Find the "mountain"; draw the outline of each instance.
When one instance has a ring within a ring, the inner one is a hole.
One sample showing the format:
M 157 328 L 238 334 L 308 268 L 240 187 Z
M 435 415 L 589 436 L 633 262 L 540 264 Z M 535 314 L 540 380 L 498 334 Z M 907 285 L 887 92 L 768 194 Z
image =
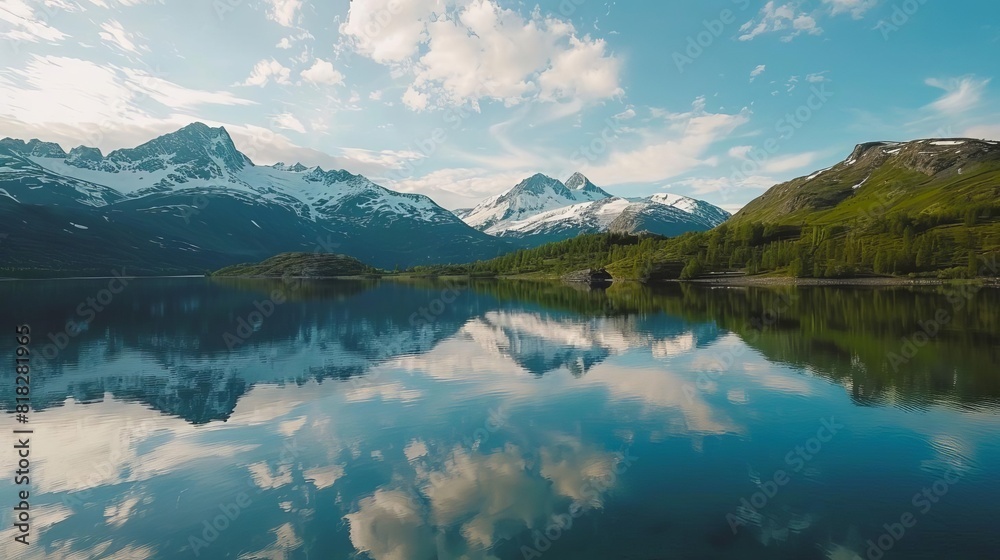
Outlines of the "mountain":
M 481 231 L 495 235 L 504 231 L 508 225 L 541 213 L 583 202 L 588 202 L 610 198 L 611 195 L 597 187 L 579 173 L 569 179 L 570 187 L 558 180 L 541 174 L 536 174 L 501 194 L 488 198 L 465 215 L 463 219 L 467 224 Z
M 782 275 L 803 278 L 842 278 L 899 277 L 933 279 L 1000 278 L 1000 142 L 968 139 L 930 139 L 907 142 L 875 142 L 858 145 L 847 159 L 834 166 L 774 187 L 726 222 L 709 230 L 668 238 L 643 238 L 629 233 L 650 228 L 657 219 L 655 211 L 687 209 L 708 218 L 707 209 L 672 196 L 658 196 L 659 206 L 629 206 L 600 233 L 580 236 L 480 262 L 446 268 L 449 274 L 469 273 L 478 276 L 523 276 L 552 278 L 583 269 L 605 269 L 616 279 L 662 280 L 719 277 L 716 273 Z M 615 212 L 593 213 L 606 219 Z M 600 202 L 611 208 L 615 198 Z
M 930 139 L 907 142 L 872 142 L 858 145 L 847 159 L 829 168 L 773 187 L 760 197 L 751 202 L 733 217 L 732 224 L 757 222 L 764 223 L 798 225 L 805 223 L 812 225 L 845 223 L 863 216 L 881 216 L 898 213 L 912 216 L 963 213 L 977 206 L 994 204 L 1000 193 L 1000 143 L 988 140 L 961 139 Z
M 311 251 L 342 253 L 383 268 L 432 263 L 461 262 L 495 256 L 511 250 L 513 245 L 475 230 L 425 196 L 393 192 L 353 173 L 294 165 L 258 166 L 238 150 L 226 130 L 195 123 L 134 148 L 115 150 L 105 156 L 97 148 L 77 147 L 66 153 L 59 145 L 33 140 L 0 139 L 0 221 L 9 237 L 0 256 L 0 267 L 106 272 L 113 267 L 131 266 L 135 272 L 201 272 L 247 261 L 259 261 L 279 253 Z
M 575 173 L 565 184 L 544 175 L 536 175 L 524 181 L 502 195 L 488 199 L 474 209 L 455 211 L 456 215 L 475 228 L 497 237 L 527 239 L 534 245 L 571 238 L 581 234 L 609 231 L 628 233 L 646 232 L 666 236 L 675 236 L 691 231 L 703 231 L 713 228 L 729 218 L 729 213 L 708 203 L 672 194 L 657 194 L 645 199 L 629 199 L 612 196 L 595 185 L 581 173 Z

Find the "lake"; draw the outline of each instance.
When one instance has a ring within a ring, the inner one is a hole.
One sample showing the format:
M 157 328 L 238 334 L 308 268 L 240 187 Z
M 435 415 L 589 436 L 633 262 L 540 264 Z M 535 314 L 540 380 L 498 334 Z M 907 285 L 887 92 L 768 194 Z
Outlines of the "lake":
M 4 330 L 1 404 L 10 429 L 30 428 L 30 545 L 14 542 L 15 460 L 14 449 L 5 444 L 0 492 L 3 558 L 522 559 L 709 559 L 993 558 L 1000 547 L 1000 290 L 974 287 L 878 288 L 747 288 L 616 285 L 605 291 L 531 282 L 297 281 L 170 279 L 16 281 L 0 283 Z M 27 425 L 14 422 L 14 328 L 31 326 L 31 413 Z

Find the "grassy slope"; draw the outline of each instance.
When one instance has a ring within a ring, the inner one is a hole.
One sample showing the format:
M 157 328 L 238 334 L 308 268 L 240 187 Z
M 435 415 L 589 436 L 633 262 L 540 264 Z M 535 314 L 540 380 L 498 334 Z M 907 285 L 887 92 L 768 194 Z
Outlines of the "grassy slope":
M 955 276 L 970 275 L 970 257 L 989 257 L 1000 251 L 1000 146 L 986 142 L 968 141 L 960 147 L 939 147 L 925 141 L 897 146 L 860 145 L 849 159 L 824 172 L 777 185 L 751 203 L 724 225 L 710 232 L 688 234 L 675 238 L 616 238 L 606 235 L 586 236 L 479 263 L 431 270 L 437 272 L 527 277 L 556 277 L 572 270 L 606 267 L 616 278 L 676 277 L 678 268 L 696 260 L 703 263 L 700 273 L 751 267 L 751 273 L 766 275 L 821 275 L 847 259 L 845 244 L 851 244 L 856 262 L 837 272 L 838 277 L 904 274 Z M 923 259 L 915 258 L 920 246 L 926 246 Z M 794 267 L 792 255 L 808 263 Z M 918 265 L 931 252 L 934 257 L 931 262 Z M 876 268 L 876 257 L 890 263 Z M 980 274 L 996 275 L 995 271 L 983 270 Z

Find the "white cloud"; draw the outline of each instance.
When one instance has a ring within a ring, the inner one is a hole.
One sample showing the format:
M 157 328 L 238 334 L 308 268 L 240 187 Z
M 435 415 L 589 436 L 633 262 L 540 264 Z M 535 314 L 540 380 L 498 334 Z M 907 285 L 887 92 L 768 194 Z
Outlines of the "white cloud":
M 250 75 L 242 85 L 247 86 L 258 86 L 262 87 L 272 81 L 279 84 L 289 84 L 290 70 L 275 60 L 273 59 L 267 60 L 265 59 L 258 62 L 252 70 Z
M 553 17 L 544 17 L 537 8 L 528 18 L 514 10 L 502 8 L 495 0 L 417 0 L 401 3 L 390 0 L 354 0 L 346 23 L 341 26 L 341 31 L 355 51 L 381 64 L 392 66 L 395 75 L 411 75 L 412 81 L 404 97 L 404 105 L 418 111 L 434 106 L 467 105 L 477 108 L 480 100 L 492 99 L 511 107 L 530 99 L 564 103 L 585 103 L 620 95 L 620 59 L 607 53 L 607 44 L 602 40 L 579 36 L 570 22 Z
M 879 0 L 822 0 L 824 4 L 828 5 L 832 14 L 837 15 L 843 13 L 850 13 L 854 19 L 859 19 L 863 18 L 865 13 L 877 4 Z
M 21 130 L 35 127 L 48 128 L 50 135 L 66 129 L 76 129 L 75 138 L 86 137 L 96 143 L 104 135 L 123 125 L 141 128 L 163 120 L 176 124 L 175 116 L 154 118 L 153 113 L 162 113 L 163 109 L 178 110 L 207 104 L 224 105 L 249 105 L 254 103 L 227 92 L 191 89 L 141 70 L 98 65 L 92 62 L 72 58 L 36 55 L 30 58 L 23 69 L 9 70 L 0 77 L 0 95 L 5 100 L 0 106 L 0 116 L 22 123 Z
M 976 106 L 980 103 L 984 89 L 990 83 L 991 79 L 980 79 L 973 76 L 964 76 L 966 77 L 941 79 L 930 78 L 924 82 L 928 85 L 946 91 L 942 97 L 930 104 L 930 107 L 942 113 L 951 114 L 956 114 L 964 112 Z
M 187 88 L 141 70 L 126 69 L 121 70 L 127 78 L 127 85 L 136 92 L 147 95 L 162 105 L 174 109 L 190 108 L 201 105 L 255 105 L 255 102 L 238 97 L 228 91 L 207 91 Z
M 126 31 L 121 23 L 116 20 L 109 20 L 101 25 L 102 30 L 99 35 L 103 41 L 107 42 L 110 46 L 127 52 L 138 53 L 139 49 L 135 43 L 136 35 Z
M 23 0 L 4 0 L 0 6 L 0 22 L 6 25 L 0 26 L 0 37 L 10 40 L 19 41 L 37 42 L 41 40 L 55 42 L 68 37 L 64 33 L 53 27 L 47 22 L 47 18 L 41 13 L 36 13 L 34 8 Z
M 369 95 L 369 99 L 376 101 L 380 101 L 382 98 L 383 94 L 382 90 L 373 90 Z
M 292 47 L 290 39 L 287 37 L 283 37 L 275 46 L 276 48 L 283 49 L 289 49 Z
M 402 97 L 402 101 L 405 106 L 415 111 L 422 111 L 428 108 L 429 104 L 429 97 L 426 93 L 418 92 L 412 85 L 404 93 Z
M 612 119 L 618 121 L 630 120 L 636 116 L 637 114 L 633 107 L 629 106 L 626 110 L 613 116 Z
M 351 2 L 348 20 L 340 26 L 341 35 L 351 38 L 352 47 L 358 52 L 381 64 L 400 63 L 414 57 L 418 52 L 420 43 L 427 40 L 426 20 L 434 13 L 435 8 L 442 7 L 440 0 L 413 0 L 405 2 L 390 0 L 358 0 Z
M 573 35 L 569 40 L 569 49 L 558 51 L 551 58 L 550 67 L 541 74 L 538 81 L 541 88 L 540 98 L 544 100 L 557 101 L 569 99 L 586 101 L 592 101 L 622 95 L 623 91 L 619 84 L 619 76 L 621 68 L 621 60 L 606 54 L 606 43 L 602 40 L 580 39 Z
M 769 158 L 762 162 L 755 159 L 751 153 L 754 149 L 750 146 L 737 146 L 732 148 L 727 152 L 730 157 L 744 161 L 754 161 L 758 172 L 769 174 L 779 174 L 803 168 L 808 166 L 815 162 L 821 154 L 818 152 L 806 152 L 778 157 Z
M 529 170 L 495 172 L 482 168 L 447 168 L 433 171 L 422 176 L 392 181 L 390 187 L 398 191 L 425 194 L 444 207 L 451 209 L 473 207 L 480 203 L 484 198 L 509 189 L 535 171 Z
M 825 71 L 823 72 L 807 74 L 806 81 L 810 83 L 817 83 L 826 82 L 830 81 L 828 77 L 824 76 L 829 72 Z
M 812 165 L 820 155 L 818 152 L 805 152 L 805 153 L 773 158 L 769 159 L 760 169 L 761 172 L 766 173 L 779 174 L 801 169 Z
M 757 65 L 751 72 L 750 75 L 750 83 L 754 82 L 756 78 L 763 74 L 766 70 L 766 65 Z
M 311 67 L 301 72 L 301 77 L 307 81 L 314 84 L 337 85 L 345 83 L 343 74 L 335 69 L 331 62 L 317 58 Z
M 270 5 L 267 12 L 268 18 L 283 26 L 288 27 L 294 26 L 298 10 L 302 7 L 302 0 L 267 0 Z
M 964 131 L 963 136 L 965 137 L 992 140 L 996 141 L 1000 140 L 1000 124 L 994 124 L 990 125 L 980 125 L 974 126 Z
M 272 116 L 271 121 L 278 128 L 292 130 L 301 133 L 305 133 L 306 131 L 305 127 L 295 116 L 290 113 L 284 113 Z
M 711 113 L 705 110 L 705 98 L 698 98 L 690 112 L 666 115 L 667 123 L 664 129 L 647 131 L 642 134 L 642 143 L 638 147 L 613 149 L 603 163 L 590 163 L 582 166 L 582 171 L 596 183 L 602 185 L 657 182 L 670 179 L 698 167 L 716 165 L 718 159 L 704 155 L 715 142 L 726 137 L 739 126 L 749 121 L 749 113 L 745 110 L 737 114 Z
M 745 23 L 740 29 L 739 41 L 749 41 L 765 33 L 784 32 L 781 40 L 786 42 L 791 40 L 803 33 L 817 35 L 823 32 L 813 17 L 799 10 L 797 4 L 789 3 L 779 6 L 772 0 L 770 0 L 761 10 L 757 17 Z

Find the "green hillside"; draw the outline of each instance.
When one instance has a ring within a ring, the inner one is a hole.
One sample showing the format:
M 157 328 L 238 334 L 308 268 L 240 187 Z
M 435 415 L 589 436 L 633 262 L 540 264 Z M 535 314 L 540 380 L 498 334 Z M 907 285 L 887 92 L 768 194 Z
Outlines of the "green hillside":
M 954 140 L 927 140 L 904 143 L 871 143 L 858 146 L 847 160 L 829 169 L 773 187 L 724 224 L 708 232 L 686 234 L 672 239 L 607 234 L 586 236 L 467 265 L 416 269 L 422 271 L 480 275 L 554 276 L 584 268 L 606 268 L 618 279 L 695 278 L 712 272 L 743 271 L 747 273 L 822 278 L 901 276 L 959 278 L 997 275 L 996 265 L 1000 247 L 1000 143 L 958 138 Z

